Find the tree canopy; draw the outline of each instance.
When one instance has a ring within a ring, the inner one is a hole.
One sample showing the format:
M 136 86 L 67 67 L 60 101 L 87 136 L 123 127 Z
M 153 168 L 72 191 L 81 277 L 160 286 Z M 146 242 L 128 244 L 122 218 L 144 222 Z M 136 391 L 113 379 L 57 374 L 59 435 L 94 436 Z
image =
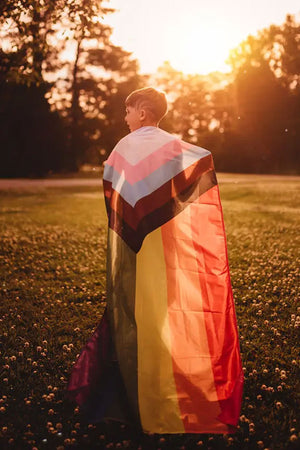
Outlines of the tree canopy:
M 229 53 L 228 60 L 233 70 L 230 74 L 214 73 L 204 76 L 200 74 L 188 75 L 176 70 L 167 62 L 151 78 L 140 74 L 138 63 L 129 52 L 111 42 L 112 29 L 105 23 L 104 17 L 115 12 L 100 0 L 9 0 L 0 4 L 0 96 L 1 176 L 43 175 L 53 171 L 75 171 L 84 163 L 98 164 L 105 159 L 118 140 L 128 132 L 124 119 L 124 100 L 131 91 L 150 83 L 166 91 L 170 105 L 168 114 L 160 126 L 188 141 L 210 149 L 213 153 L 217 170 L 227 171 L 277 173 L 295 173 L 299 171 L 300 114 L 300 25 L 294 16 L 288 15 L 283 25 L 273 25 L 258 32 L 256 36 L 249 36 Z
M 111 100 L 116 104 L 124 100 L 124 85 L 134 89 L 140 86 L 142 77 L 138 75 L 138 65 L 136 60 L 132 59 L 130 53 L 111 43 L 110 37 L 113 30 L 102 21 L 105 15 L 114 11 L 104 6 L 102 0 L 59 0 L 48 2 L 41 0 L 11 1 L 0 7 L 0 21 L 3 30 L 2 35 L 3 44 L 0 54 L 0 88 L 6 97 L 13 100 L 10 105 L 18 106 L 13 97 L 21 92 L 24 99 L 34 92 L 34 96 L 40 95 L 40 103 L 36 103 L 36 108 L 46 103 L 49 123 L 49 133 L 45 132 L 45 148 L 47 147 L 46 140 L 53 139 L 52 118 L 59 112 L 64 135 L 54 133 L 58 141 L 53 144 L 52 155 L 56 162 L 59 158 L 61 169 L 75 170 L 86 161 L 99 162 L 101 149 L 107 147 L 110 151 L 115 143 L 115 138 L 106 132 L 112 121 L 104 111 L 111 109 L 108 104 Z M 14 122 L 10 128 L 16 129 L 21 122 L 14 121 L 15 113 L 8 110 L 9 101 L 2 104 L 1 109 L 4 121 L 0 126 L 7 129 L 5 121 Z M 50 163 L 47 157 L 48 164 L 43 164 L 40 170 L 23 168 L 26 174 L 41 174 L 59 167 Z M 41 148 L 37 148 L 33 134 L 31 154 L 41 155 Z M 35 127 L 39 127 L 39 120 L 45 120 L 46 111 L 40 114 L 36 111 Z M 12 148 L 13 136 L 6 134 L 5 148 Z M 13 175 L 17 173 L 12 163 L 7 166 L 7 175 Z M 26 109 L 22 108 L 24 115 L 24 123 L 26 123 Z M 29 152 L 24 146 L 18 152 Z M 16 152 L 11 150 L 11 160 Z M 117 110 L 116 117 L 121 114 Z M 24 132 L 29 129 L 25 127 Z
M 180 134 L 183 138 L 212 150 L 218 170 L 228 171 L 276 173 L 299 173 L 300 132 L 300 26 L 296 21 L 295 17 L 288 15 L 285 22 L 280 26 L 273 25 L 261 31 L 255 36 L 250 36 L 230 53 L 228 60 L 232 68 L 232 74 L 213 73 L 208 76 L 196 75 L 192 76 L 176 71 L 167 62 L 160 69 L 157 76 L 158 84 L 170 94 L 171 110 L 164 123 L 170 131 Z

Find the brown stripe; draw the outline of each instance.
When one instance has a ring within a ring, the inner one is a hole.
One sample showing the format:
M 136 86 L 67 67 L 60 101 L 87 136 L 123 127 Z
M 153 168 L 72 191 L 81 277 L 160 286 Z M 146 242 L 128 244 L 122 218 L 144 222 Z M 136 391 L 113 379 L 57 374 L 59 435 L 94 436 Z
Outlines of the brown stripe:
M 137 253 L 139 250 L 146 235 L 171 219 L 185 209 L 186 206 L 212 187 L 216 185 L 217 182 L 214 170 L 205 173 L 193 183 L 173 198 L 169 199 L 166 203 L 148 214 L 141 219 L 136 229 L 133 228 L 125 222 L 117 212 L 108 205 L 109 227 L 122 237 L 122 238 L 133 251 Z M 152 194 L 159 197 L 159 189 Z
M 207 171 L 212 169 L 212 158 L 210 154 L 190 166 L 170 180 L 165 183 L 155 191 L 139 200 L 133 208 L 117 191 L 115 191 L 112 187 L 111 183 L 105 182 L 105 193 L 107 204 L 109 201 L 110 209 L 114 210 L 120 217 L 122 217 L 131 228 L 136 229 L 143 218 L 156 209 L 167 203 L 171 198 L 175 198 L 177 196 L 189 186 L 195 182 L 197 178 L 198 178 Z

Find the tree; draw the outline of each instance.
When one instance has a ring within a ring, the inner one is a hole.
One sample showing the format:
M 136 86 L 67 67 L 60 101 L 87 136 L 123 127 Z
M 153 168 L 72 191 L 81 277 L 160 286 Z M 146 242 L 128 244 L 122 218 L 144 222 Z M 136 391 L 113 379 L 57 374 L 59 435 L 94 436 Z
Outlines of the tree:
M 53 61 L 57 59 L 57 55 L 61 49 L 61 45 L 51 45 L 51 37 L 55 32 L 55 24 L 57 24 L 64 13 L 65 9 L 65 1 L 61 0 L 55 0 L 48 2 L 41 0 L 9 0 L 0 5 L 0 23 L 2 30 L 1 34 L 2 39 L 6 41 L 10 48 L 10 52 L 16 53 L 19 57 L 18 61 L 19 65 L 18 73 L 13 70 L 14 79 L 17 83 L 36 84 L 43 83 L 44 80 L 43 71 L 47 71 L 49 62 L 53 68 Z M 8 75 L 12 76 L 9 70 Z
M 138 66 L 137 61 L 131 59 L 131 54 L 120 47 L 112 44 L 110 40 L 112 30 L 99 19 L 100 14 L 111 12 L 113 11 L 101 8 L 101 3 L 97 0 L 78 1 L 70 16 L 70 20 L 75 24 L 73 28 L 73 35 L 70 39 L 74 41 L 76 50 L 74 60 L 69 71 L 69 88 L 71 95 L 71 103 L 68 116 L 70 137 L 69 145 L 73 158 L 74 165 L 73 169 L 77 169 L 84 160 L 95 159 L 95 152 L 108 144 L 108 131 L 112 134 L 113 130 L 108 130 L 111 122 L 108 118 L 107 114 L 109 110 L 108 104 L 110 101 L 114 102 L 117 94 L 127 82 L 135 88 L 139 87 Z M 102 139 L 105 134 L 107 139 Z
M 168 115 L 162 124 L 170 131 L 180 135 L 184 139 L 194 143 L 198 143 L 198 137 L 203 131 L 207 129 L 211 120 L 210 101 L 210 97 L 207 84 L 200 75 L 186 75 L 172 68 L 167 61 L 159 70 L 156 82 L 169 96 L 169 102 L 170 106 Z
M 268 28 L 259 31 L 256 36 L 249 35 L 247 39 L 239 44 L 236 48 L 231 51 L 227 62 L 232 66 L 234 72 L 236 73 L 246 66 L 258 67 L 263 64 L 267 63 L 272 71 L 284 86 L 293 90 L 300 89 L 300 23 L 297 23 L 295 15 L 287 15 L 285 22 L 281 25 L 272 25 Z
M 299 170 L 300 114 L 299 106 L 300 102 L 300 87 L 299 83 L 300 51 L 299 26 L 292 16 L 287 16 L 286 21 L 282 26 L 272 26 L 267 29 L 260 31 L 256 37 L 250 36 L 235 49 L 231 53 L 229 60 L 233 68 L 235 78 L 233 86 L 235 92 L 236 116 L 239 120 L 234 120 L 233 129 L 247 140 L 247 151 L 251 153 L 253 169 L 257 171 L 274 172 Z
M 231 75 L 215 72 L 205 76 L 201 75 L 187 75 L 173 69 L 167 61 L 159 70 L 156 81 L 157 85 L 166 92 L 169 98 L 169 112 L 162 122 L 162 127 L 170 131 L 178 134 L 187 141 L 208 149 L 212 151 L 214 158 L 215 164 L 218 170 L 228 170 L 230 158 L 228 152 L 224 152 L 225 141 L 224 137 L 229 138 L 234 112 L 234 96 L 232 90 Z M 233 136 L 231 142 L 235 141 Z
M 9 0 L 0 4 L 0 18 L 2 45 L 0 53 L 0 87 L 1 105 L 0 109 L 1 117 L 1 176 L 42 176 L 49 172 L 62 170 L 65 163 L 65 156 L 66 138 L 63 122 L 57 113 L 50 111 L 50 106 L 45 98 L 52 85 L 45 81 L 44 74 L 57 58 L 61 46 L 51 45 L 50 38 L 54 32 L 54 26 L 63 12 L 64 5 L 62 1 L 43 2 L 42 0 Z
M 103 0 L 55 0 L 48 2 L 41 0 L 10 0 L 0 7 L 0 22 L 3 26 L 2 36 L 9 50 L 2 50 L 0 64 L 0 76 L 5 87 L 8 83 L 25 84 L 29 88 L 33 86 L 40 89 L 29 89 L 25 95 L 31 94 L 35 97 L 38 93 L 46 98 L 52 111 L 59 110 L 62 124 L 67 136 L 67 155 L 64 159 L 66 169 L 75 170 L 86 160 L 99 161 L 99 150 L 113 141 L 109 136 L 108 128 L 111 122 L 106 115 L 110 110 L 109 101 L 115 102 L 118 97 L 123 98 L 122 91 L 126 85 L 135 88 L 139 86 L 138 66 L 129 53 L 111 43 L 110 38 L 112 30 L 102 22 L 103 15 L 114 11 L 103 6 Z M 62 51 L 68 51 L 73 57 L 71 62 L 62 60 Z M 6 94 L 13 95 L 17 90 L 8 88 Z M 65 74 L 61 77 L 63 70 Z
M 184 139 L 210 149 L 213 153 L 217 169 L 227 171 L 266 172 L 295 172 L 299 170 L 300 140 L 300 88 L 299 84 L 300 62 L 300 50 L 299 27 L 294 16 L 287 16 L 285 23 L 280 26 L 273 25 L 254 36 L 250 36 L 231 52 L 229 59 L 233 70 L 227 77 L 214 74 L 205 77 L 200 75 L 185 75 L 175 70 L 167 63 L 160 69 L 157 82 L 168 94 L 171 101 L 170 111 L 163 124 L 171 131 L 180 134 Z
M 125 111 L 125 100 L 129 93 L 139 88 L 143 87 L 147 84 L 148 76 L 142 76 L 137 73 L 121 81 L 116 81 L 112 79 L 110 85 L 108 85 L 106 103 L 103 109 L 103 116 L 102 123 L 100 127 L 102 133 L 99 138 L 98 143 L 99 147 L 107 150 L 103 157 L 107 157 L 117 142 L 129 132 L 128 127 L 124 121 Z
M 63 124 L 57 112 L 51 112 L 45 97 L 46 85 L 32 85 L 18 84 L 13 81 L 0 86 L 0 122 L 1 150 L 0 177 L 43 176 L 51 171 L 56 172 L 62 170 L 64 165 L 66 142 Z

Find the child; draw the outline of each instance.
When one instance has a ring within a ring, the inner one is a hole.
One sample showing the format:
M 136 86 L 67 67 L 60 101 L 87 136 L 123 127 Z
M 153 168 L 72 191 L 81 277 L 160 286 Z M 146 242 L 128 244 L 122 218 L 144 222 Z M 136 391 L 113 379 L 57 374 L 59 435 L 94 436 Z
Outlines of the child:
M 204 149 L 185 142 L 157 127 L 168 109 L 165 94 L 152 88 L 145 88 L 132 92 L 126 100 L 126 120 L 131 132 L 118 143 L 106 162 L 103 181 L 108 218 L 107 284 L 107 313 L 86 348 L 82 351 L 69 386 L 69 391 L 76 392 L 79 403 L 86 404 L 100 384 L 104 391 L 110 350 L 103 351 L 101 364 L 88 355 L 97 353 L 107 338 L 104 330 L 110 329 L 119 375 L 109 376 L 111 383 L 108 391 L 115 394 L 114 400 L 110 398 L 111 407 L 101 397 L 96 401 L 105 404 L 103 415 L 113 417 L 113 409 L 120 420 L 126 409 L 145 432 L 157 433 L 232 433 L 237 425 L 240 409 L 243 381 L 233 300 L 228 265 L 224 226 L 218 188 L 211 153 Z M 81 387 L 89 386 L 87 396 L 80 398 Z M 82 382 L 78 373 L 89 373 Z
M 167 112 L 167 102 L 165 94 L 152 88 L 145 88 L 133 92 L 128 96 L 125 102 L 126 108 L 126 113 L 125 120 L 131 132 L 144 126 L 152 126 L 157 127 L 162 118 L 164 117 Z

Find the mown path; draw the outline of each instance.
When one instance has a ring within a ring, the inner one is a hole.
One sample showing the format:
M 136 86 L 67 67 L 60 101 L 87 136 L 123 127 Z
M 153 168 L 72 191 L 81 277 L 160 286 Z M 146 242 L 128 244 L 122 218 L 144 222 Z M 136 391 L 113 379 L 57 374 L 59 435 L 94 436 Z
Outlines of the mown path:
M 23 178 L 17 179 L 0 179 L 0 190 L 15 189 L 37 188 L 60 187 L 73 187 L 88 186 L 92 187 L 102 185 L 102 182 L 100 178 L 85 178 L 47 179 L 27 179 Z
M 57 187 L 78 187 L 82 186 L 89 187 L 93 187 L 102 186 L 102 177 L 97 178 L 54 178 L 32 179 L 25 178 L 5 179 L 0 179 L 0 190 L 15 189 L 23 189 Z M 217 175 L 219 183 L 253 183 L 267 181 L 275 182 L 278 181 L 300 181 L 300 176 L 292 175 L 272 175 L 250 174 L 241 174 L 219 173 Z

